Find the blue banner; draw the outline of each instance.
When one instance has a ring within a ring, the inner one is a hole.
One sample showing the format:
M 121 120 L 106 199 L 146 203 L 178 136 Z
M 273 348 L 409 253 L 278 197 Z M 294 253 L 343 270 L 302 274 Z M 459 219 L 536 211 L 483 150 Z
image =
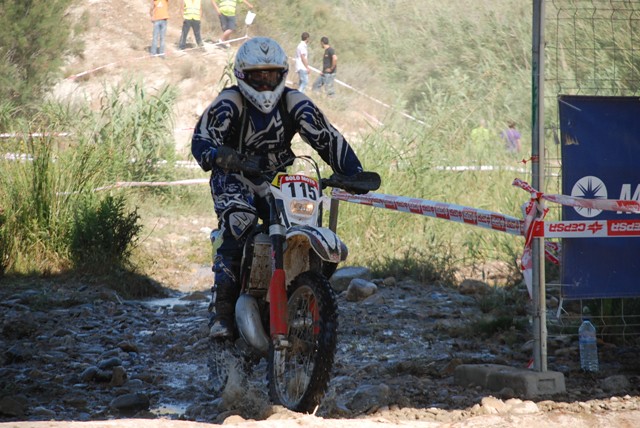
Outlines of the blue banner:
M 640 200 L 640 97 L 559 96 L 562 166 L 562 194 L 588 198 Z M 575 238 L 563 239 L 561 264 L 563 296 L 568 299 L 640 297 L 640 238 Z M 606 220 L 639 219 L 640 214 L 634 214 L 569 207 L 562 208 L 563 220 Z

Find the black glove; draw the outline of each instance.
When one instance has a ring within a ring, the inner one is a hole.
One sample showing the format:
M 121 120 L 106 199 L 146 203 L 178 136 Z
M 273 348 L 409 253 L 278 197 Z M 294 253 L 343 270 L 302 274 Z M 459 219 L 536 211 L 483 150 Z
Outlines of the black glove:
M 261 175 L 262 169 L 261 171 L 262 157 L 255 155 L 247 155 L 240 153 L 230 147 L 222 146 L 218 148 L 215 160 L 215 164 L 219 167 L 227 170 L 244 172 L 248 176 L 252 176 L 256 177 Z
M 242 166 L 242 159 L 240 154 L 235 150 L 229 147 L 225 146 L 221 146 L 216 149 L 215 164 L 219 167 L 224 169 L 236 171 L 240 171 Z

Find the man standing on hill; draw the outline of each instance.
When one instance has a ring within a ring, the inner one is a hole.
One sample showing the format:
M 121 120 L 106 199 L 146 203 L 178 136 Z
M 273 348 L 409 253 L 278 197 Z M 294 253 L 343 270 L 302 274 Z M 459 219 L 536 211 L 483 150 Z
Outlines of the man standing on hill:
M 334 86 L 334 82 L 337 69 L 337 56 L 334 49 L 329 45 L 329 40 L 325 35 L 321 39 L 321 44 L 324 50 L 322 72 L 318 79 L 314 83 L 313 88 L 314 92 L 320 90 L 323 85 L 328 96 L 331 96 L 335 94 Z
M 150 16 L 153 23 L 153 32 L 151 49 L 150 53 L 154 56 L 161 56 L 164 60 L 165 50 L 165 38 L 167 27 L 167 22 L 169 17 L 168 4 L 169 0 L 151 0 Z
M 193 29 L 194 36 L 199 47 L 203 46 L 201 35 L 201 17 L 202 11 L 201 0 L 183 0 L 183 6 L 184 10 L 183 15 L 184 20 L 183 21 L 182 32 L 179 44 L 179 49 L 181 50 L 185 49 L 187 37 L 190 29 Z
M 308 56 L 307 41 L 310 36 L 308 32 L 303 32 L 301 36 L 301 40 L 297 47 L 296 52 L 296 59 L 295 61 L 296 71 L 299 77 L 299 81 L 298 90 L 303 93 L 305 90 L 308 83 L 308 78 L 310 69 L 308 63 Z
M 237 0 L 213 0 L 213 4 L 219 16 L 221 27 L 223 32 L 221 37 L 218 42 L 219 42 L 221 47 L 228 48 L 230 44 L 226 43 L 237 26 L 236 19 Z M 249 9 L 253 9 L 253 6 L 246 0 L 241 0 Z

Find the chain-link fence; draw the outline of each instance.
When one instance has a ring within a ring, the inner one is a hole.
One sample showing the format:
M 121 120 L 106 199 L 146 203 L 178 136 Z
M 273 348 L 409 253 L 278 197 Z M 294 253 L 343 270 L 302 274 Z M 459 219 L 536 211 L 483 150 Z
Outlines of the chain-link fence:
M 558 109 L 558 95 L 614 96 L 640 96 L 640 0 L 546 0 L 545 4 L 544 31 L 544 49 L 545 73 L 544 77 L 545 129 L 545 192 L 560 194 L 562 186 L 562 164 Z M 548 314 L 547 318 L 549 335 L 576 334 L 581 320 L 581 311 L 587 306 L 598 326 L 598 334 L 608 341 L 619 342 L 639 341 L 640 335 L 640 299 L 603 299 L 563 301 L 562 285 L 556 275 L 547 275 Z M 549 206 L 550 212 L 547 217 L 556 220 L 561 218 L 561 206 Z

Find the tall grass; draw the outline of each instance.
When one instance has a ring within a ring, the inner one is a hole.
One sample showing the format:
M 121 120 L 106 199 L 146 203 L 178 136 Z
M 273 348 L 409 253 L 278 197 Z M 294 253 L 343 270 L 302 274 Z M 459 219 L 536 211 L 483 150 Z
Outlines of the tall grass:
M 98 187 L 124 179 L 150 180 L 174 175 L 174 167 L 165 167 L 161 161 L 172 160 L 173 148 L 171 143 L 172 105 L 175 93 L 171 88 L 164 88 L 157 94 L 148 94 L 140 84 L 133 83 L 105 90 L 101 111 L 94 113 L 87 106 L 58 103 L 44 103 L 30 123 L 12 131 L 19 135 L 7 144 L 16 152 L 27 157 L 18 161 L 0 157 L 0 204 L 2 215 L 0 222 L 1 272 L 46 274 L 64 271 L 79 266 L 104 269 L 126 265 L 133 244 L 139 231 L 137 214 L 122 195 L 94 192 Z M 61 130 L 72 132 L 70 137 L 58 136 Z M 45 137 L 34 137 L 33 133 L 41 133 Z M 92 257 L 85 257 L 89 251 Z
M 452 203 L 521 217 L 520 205 L 528 199 L 528 194 L 510 185 L 515 177 L 530 179 L 526 173 L 512 172 L 506 168 L 527 168 L 521 161 L 530 150 L 531 68 L 531 4 L 515 0 L 452 1 L 364 0 L 326 2 L 275 0 L 269 6 L 281 13 L 259 16 L 257 32 L 275 37 L 291 55 L 302 31 L 309 31 L 312 36 L 309 44 L 311 64 L 318 67 L 323 59 L 318 39 L 327 34 L 339 57 L 338 79 L 393 107 L 384 111 L 356 93 L 340 88 L 340 95 L 348 100 L 341 105 L 335 101 L 330 108 L 372 111 L 384 125 L 373 127 L 351 141 L 366 168 L 380 172 L 383 182 L 380 192 Z M 339 230 L 350 248 L 350 262 L 375 266 L 379 270 L 398 270 L 448 281 L 456 268 L 492 260 L 508 261 L 517 274 L 516 260 L 522 249 L 523 239 L 502 233 L 422 216 L 342 203 Z M 523 152 L 518 156 L 510 156 L 505 152 L 499 135 L 508 120 L 514 120 L 523 136 Z M 494 138 L 484 147 L 475 147 L 468 136 L 483 118 Z M 492 165 L 505 168 L 492 171 L 446 171 L 440 167 Z M 418 120 L 410 120 L 397 112 L 404 112 Z
M 426 280 L 440 280 L 451 283 L 455 269 L 494 260 L 506 261 L 513 266 L 514 278 L 518 278 L 516 260 L 522 250 L 523 239 L 512 235 L 418 215 L 341 202 L 339 220 L 339 233 L 350 248 L 350 263 L 372 265 L 379 271 L 396 271 L 414 275 Z M 425 130 L 417 126 L 413 128 L 405 127 L 405 132 L 380 132 L 367 136 L 363 142 L 356 143 L 356 150 L 365 167 L 381 174 L 382 184 L 379 193 L 412 197 L 478 208 L 520 218 L 520 205 L 527 200 L 528 194 L 510 185 L 516 174 L 508 170 L 480 171 L 448 171 L 440 169 L 444 159 L 454 165 L 474 165 L 478 161 L 467 157 L 465 152 L 430 144 L 424 142 Z M 502 151 L 501 146 L 495 146 L 492 162 L 498 166 L 510 166 L 516 163 Z
M 173 177 L 173 163 L 175 159 L 175 149 L 172 136 L 173 128 L 172 107 L 176 97 L 175 87 L 164 86 L 156 93 L 149 93 L 139 81 L 126 81 L 116 86 L 105 89 L 101 101 L 100 115 L 93 123 L 94 127 L 89 135 L 84 134 L 84 138 L 89 138 L 102 153 L 105 160 L 111 164 L 109 180 L 124 180 L 162 179 Z

